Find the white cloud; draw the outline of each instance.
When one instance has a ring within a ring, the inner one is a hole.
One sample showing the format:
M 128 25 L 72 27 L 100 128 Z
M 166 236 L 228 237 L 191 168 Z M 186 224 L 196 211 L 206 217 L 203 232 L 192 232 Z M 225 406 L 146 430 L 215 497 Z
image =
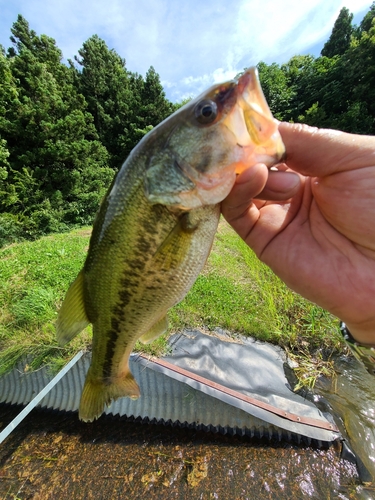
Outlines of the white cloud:
M 293 55 L 302 53 L 317 42 L 327 40 L 341 8 L 346 5 L 352 13 L 360 12 L 369 7 L 371 2 L 363 0 L 339 0 L 327 2 L 323 0 L 312 0 L 308 3 L 294 0 L 285 0 L 281 2 L 277 0 L 247 0 L 239 3 L 236 10 L 237 14 L 233 27 L 224 34 L 226 48 L 221 55 L 221 60 L 216 63 L 225 64 L 209 73 L 201 73 L 197 76 L 184 77 L 180 82 L 181 89 L 187 86 L 194 90 L 193 95 L 197 94 L 209 85 L 230 79 L 245 67 L 257 64 L 261 60 L 280 63 L 285 62 Z M 178 99 L 178 90 L 172 94 Z M 210 48 L 215 52 L 215 45 Z

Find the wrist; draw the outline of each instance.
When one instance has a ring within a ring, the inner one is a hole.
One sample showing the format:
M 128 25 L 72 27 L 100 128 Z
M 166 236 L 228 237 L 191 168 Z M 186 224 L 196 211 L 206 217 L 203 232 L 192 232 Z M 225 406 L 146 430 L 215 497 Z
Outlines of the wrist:
M 341 321 L 342 325 L 343 323 L 349 331 L 351 336 L 356 343 L 363 345 L 371 346 L 375 346 L 375 324 L 371 325 L 363 325 L 359 326 L 352 323 L 348 322 Z M 340 327 L 341 329 L 341 324 Z
M 375 343 L 364 343 L 360 342 L 354 337 L 352 333 L 344 322 L 340 322 L 340 330 L 343 337 L 347 344 L 350 348 L 353 354 L 357 359 L 363 363 L 366 369 L 370 374 L 375 375 Z

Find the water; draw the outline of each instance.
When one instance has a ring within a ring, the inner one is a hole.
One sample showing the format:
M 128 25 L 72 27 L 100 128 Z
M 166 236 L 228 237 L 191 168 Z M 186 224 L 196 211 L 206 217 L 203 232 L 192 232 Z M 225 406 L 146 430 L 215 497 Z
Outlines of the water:
M 323 378 L 319 379 L 316 388 L 316 392 L 327 400 L 331 408 L 331 412 L 336 416 L 336 421 L 343 435 L 348 441 L 352 449 L 359 459 L 359 467 L 363 483 L 375 484 L 375 378 L 366 371 L 360 362 L 352 358 L 341 358 L 336 363 L 337 377 L 331 380 Z M 375 498 L 375 489 L 372 497 L 367 498 Z
M 355 489 L 359 481 L 355 465 L 339 458 L 339 450 L 334 447 L 321 450 L 312 447 L 209 434 L 183 429 L 131 422 L 109 417 L 104 417 L 90 425 L 78 422 L 75 415 L 34 410 L 25 422 L 4 443 L 0 449 L 0 499 L 39 499 L 109 499 L 211 499 L 305 499 L 352 498 L 348 492 Z M 15 408 L 1 407 L 0 418 L 4 426 L 16 413 Z

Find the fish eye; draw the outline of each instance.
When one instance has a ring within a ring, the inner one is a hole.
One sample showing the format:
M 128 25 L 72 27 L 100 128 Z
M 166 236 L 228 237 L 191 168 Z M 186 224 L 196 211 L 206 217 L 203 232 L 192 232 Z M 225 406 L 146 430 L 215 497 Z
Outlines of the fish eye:
M 215 102 L 211 100 L 203 100 L 197 104 L 194 110 L 195 117 L 199 123 L 204 124 L 209 124 L 213 122 L 216 118 L 218 113 L 217 106 Z

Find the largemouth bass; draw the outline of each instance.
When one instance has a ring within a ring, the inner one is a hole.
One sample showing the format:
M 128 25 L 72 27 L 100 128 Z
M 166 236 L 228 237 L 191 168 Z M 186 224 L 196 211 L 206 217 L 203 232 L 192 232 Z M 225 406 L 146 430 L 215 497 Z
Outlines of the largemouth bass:
M 260 161 L 270 166 L 280 160 L 284 152 L 276 121 L 270 112 L 259 83 L 256 71 L 253 67 L 236 80 L 214 86 L 176 112 L 148 133 L 133 150 L 115 178 L 100 208 L 94 224 L 88 255 L 82 270 L 69 289 L 59 312 L 56 326 L 58 342 L 62 345 L 69 341 L 91 322 L 93 326 L 92 362 L 87 375 L 80 402 L 79 418 L 84 421 L 92 421 L 100 416 L 110 401 L 126 396 L 137 398 L 141 393 L 129 369 L 128 360 L 136 341 L 150 342 L 167 330 L 167 311 L 184 298 L 202 269 L 210 252 L 220 215 L 220 203 L 230 191 L 238 173 Z

